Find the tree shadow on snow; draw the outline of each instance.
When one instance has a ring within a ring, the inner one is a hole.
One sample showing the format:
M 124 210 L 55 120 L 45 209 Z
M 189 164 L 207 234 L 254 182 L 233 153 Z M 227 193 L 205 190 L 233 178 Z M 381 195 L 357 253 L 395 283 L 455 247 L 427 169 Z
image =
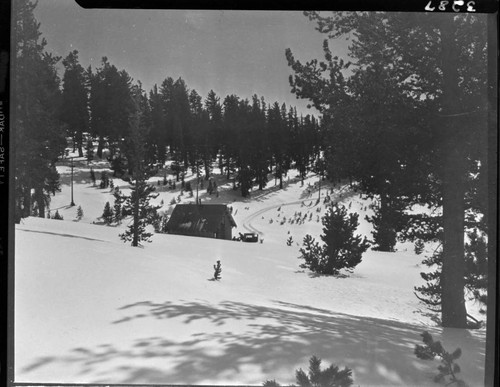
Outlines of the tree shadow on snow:
M 424 379 L 432 385 L 438 362 L 419 361 L 413 353 L 415 345 L 421 342 L 420 332 L 427 330 L 449 350 L 456 349 L 446 343 L 447 338 L 467 343 L 462 349 L 464 354 L 459 361 L 464 379 L 473 385 L 483 380 L 468 380 L 467 376 L 484 367 L 484 337 L 464 330 L 446 330 L 372 318 L 353 316 L 307 306 L 275 301 L 272 307 L 228 301 L 213 304 L 197 301 L 153 303 L 148 300 L 121 306 L 124 317 L 111 323 L 116 325 L 129 324 L 140 319 L 155 319 L 164 320 L 166 332 L 176 318 L 188 328 L 192 323 L 203 321 L 202 327 L 211 326 L 215 329 L 193 329 L 189 339 L 176 341 L 157 336 L 140 338 L 122 348 L 107 343 L 91 348 L 77 347 L 70 353 L 35 361 L 22 370 L 24 378 L 40 367 L 51 367 L 55 361 L 78 367 L 89 383 L 165 383 L 198 384 L 205 380 L 219 380 L 224 384 L 230 378 L 235 382 L 261 385 L 265 379 L 275 379 L 283 384 L 294 382 L 295 369 L 307 367 L 309 357 L 315 355 L 323 359 L 325 365 L 332 363 L 353 369 L 355 385 L 416 385 Z M 266 377 L 261 380 L 248 380 L 243 367 L 254 364 Z M 159 359 L 165 367 L 144 366 L 145 360 Z M 231 326 L 240 327 L 237 332 Z

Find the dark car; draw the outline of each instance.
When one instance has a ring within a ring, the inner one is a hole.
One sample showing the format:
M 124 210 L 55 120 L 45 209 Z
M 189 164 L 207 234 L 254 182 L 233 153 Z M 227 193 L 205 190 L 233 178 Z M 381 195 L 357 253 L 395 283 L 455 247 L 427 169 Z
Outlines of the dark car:
M 259 236 L 258 238 L 258 234 L 254 233 L 245 233 L 241 236 L 241 240 L 244 242 L 258 242 Z

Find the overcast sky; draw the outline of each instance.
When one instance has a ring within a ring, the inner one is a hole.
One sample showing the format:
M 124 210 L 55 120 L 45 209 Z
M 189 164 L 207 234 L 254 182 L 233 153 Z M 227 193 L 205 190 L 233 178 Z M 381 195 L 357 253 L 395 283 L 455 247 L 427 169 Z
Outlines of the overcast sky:
M 296 99 L 291 93 L 288 78 L 291 72 L 285 57 L 285 49 L 289 47 L 297 58 L 303 61 L 322 57 L 322 42 L 325 36 L 314 30 L 315 24 L 307 19 L 300 11 L 250 11 L 108 10 L 104 9 L 92 10 L 83 9 L 71 0 L 43 0 L 38 3 L 35 15 L 41 24 L 41 32 L 48 42 L 47 50 L 64 57 L 72 50 L 78 49 L 81 65 L 97 67 L 104 55 L 119 69 L 124 69 L 136 80 L 140 80 L 145 90 L 149 91 L 155 83 L 159 85 L 166 77 L 183 78 L 190 89 L 195 89 L 204 99 L 211 88 L 222 98 L 233 93 L 243 98 L 250 98 L 254 93 L 265 98 L 270 103 L 276 101 L 294 106 L 303 113 L 316 112 L 305 108 L 308 102 Z M 338 56 L 346 56 L 346 42 L 331 42 L 332 49 Z

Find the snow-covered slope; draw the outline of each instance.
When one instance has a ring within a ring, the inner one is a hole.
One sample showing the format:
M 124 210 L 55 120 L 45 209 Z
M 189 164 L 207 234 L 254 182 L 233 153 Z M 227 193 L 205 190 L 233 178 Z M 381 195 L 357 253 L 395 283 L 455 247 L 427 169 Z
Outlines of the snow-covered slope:
M 306 232 L 319 237 L 322 224 L 316 220 L 324 211 L 325 194 L 360 213 L 359 232 L 369 236 L 369 225 L 364 219 L 369 203 L 339 188 L 323 187 L 321 199 L 317 204 L 318 192 L 314 187 L 315 177 L 303 184 L 292 179 L 281 192 L 272 185 L 264 192 L 253 192 L 251 198 L 243 200 L 228 185 L 218 198 L 203 194 L 203 201 L 229 203 L 240 231 L 257 230 L 264 243 L 247 243 L 161 234 L 155 234 L 152 243 L 137 249 L 123 243 L 117 235 L 127 226 L 111 227 L 96 224 L 106 201 L 112 202 L 111 193 L 89 185 L 87 170 L 83 166 L 78 169 L 74 193 L 75 203 L 82 206 L 85 216 L 81 221 L 75 221 L 76 207 L 69 207 L 69 186 L 65 184 L 52 201 L 52 210 L 58 208 L 65 221 L 29 217 L 16 227 L 15 324 L 15 374 L 17 382 L 228 384 L 260 384 L 267 379 L 275 379 L 283 384 L 294 383 L 294 369 L 307 367 L 309 356 L 318 355 L 327 364 L 333 363 L 353 369 L 355 385 L 432 385 L 438 362 L 419 361 L 413 353 L 414 345 L 420 343 L 420 333 L 426 329 L 448 349 L 462 348 L 461 375 L 472 387 L 483 383 L 485 332 L 437 328 L 413 294 L 413 287 L 422 283 L 419 275 L 421 256 L 414 255 L 411 246 L 400 245 L 397 253 L 367 252 L 354 273 L 344 278 L 313 276 L 299 267 L 299 244 Z M 167 211 L 171 198 L 179 196 L 179 191 L 161 190 L 157 202 L 163 199 Z M 212 282 L 213 266 L 218 259 L 222 264 L 222 280 Z M 180 198 L 183 202 L 194 200 L 185 194 Z M 286 240 L 290 235 L 295 243 L 288 247 Z M 65 183 L 68 170 L 60 168 Z M 222 176 L 218 187 L 225 187 Z

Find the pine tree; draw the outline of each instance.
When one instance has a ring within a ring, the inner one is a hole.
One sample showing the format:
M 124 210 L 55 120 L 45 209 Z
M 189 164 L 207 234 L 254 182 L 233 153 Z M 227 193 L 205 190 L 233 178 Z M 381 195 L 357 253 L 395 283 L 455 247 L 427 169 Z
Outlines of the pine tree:
M 92 138 L 89 138 L 87 141 L 85 149 L 86 151 L 86 156 L 87 164 L 88 164 L 93 160 L 94 156 L 94 146 Z
M 120 142 L 128 128 L 128 117 L 132 114 L 134 109 L 131 94 L 131 77 L 123 70 L 119 70 L 107 60 L 109 58 L 103 57 L 100 66 L 93 73 L 89 68 L 88 75 L 90 86 L 90 91 L 89 104 L 91 113 L 90 126 L 92 136 L 98 140 L 98 144 L 96 153 L 99 158 L 103 158 L 103 150 L 107 142 L 110 152 L 109 157 L 112 159 Z
M 307 375 L 302 369 L 297 370 L 295 374 L 296 378 L 296 385 L 290 385 L 290 387 L 350 387 L 353 383 L 352 374 L 352 370 L 346 367 L 341 371 L 339 367 L 332 364 L 327 368 L 323 370 L 321 368 L 321 364 L 322 360 L 315 356 L 311 356 L 309 363 L 309 371 Z M 281 385 L 274 380 L 268 380 L 263 383 L 263 387 L 281 387 Z
M 125 144 L 128 150 L 128 159 L 132 168 L 131 179 L 130 183 L 131 187 L 131 193 L 126 198 L 121 210 L 130 213 L 132 217 L 131 222 L 127 229 L 124 233 L 120 234 L 120 238 L 125 242 L 130 241 L 132 246 L 136 247 L 140 245 L 142 241 L 150 241 L 152 234 L 146 230 L 147 225 L 153 224 L 157 217 L 157 210 L 161 207 L 151 205 L 150 200 L 155 198 L 159 195 L 154 193 L 156 186 L 147 184 L 147 179 L 152 173 L 152 169 L 145 163 L 146 155 L 146 148 L 145 139 L 147 136 L 150 128 L 150 124 L 146 118 L 143 107 L 144 97 L 140 84 L 132 89 L 132 93 L 135 109 L 134 114 L 129 118 L 128 131 L 125 138 Z
M 12 133 L 16 151 L 14 155 L 15 195 L 15 221 L 19 222 L 21 218 L 29 216 L 33 208 L 32 202 L 36 202 L 38 217 L 45 217 L 45 210 L 50 199 L 50 191 L 47 191 L 47 181 L 58 158 L 63 154 L 66 143 L 64 127 L 58 118 L 59 108 L 61 101 L 60 82 L 56 67 L 60 59 L 45 51 L 47 43 L 41 36 L 40 25 L 33 15 L 37 3 L 30 0 L 21 0 L 13 3 L 12 9 L 13 41 L 12 53 L 15 57 L 15 65 L 12 69 L 12 83 L 16 85 L 13 91 L 14 105 L 12 126 L 17 129 Z M 43 130 L 39 129 L 43 122 Z M 35 195 L 31 195 L 34 189 Z
M 96 178 L 95 173 L 92 167 L 90 169 L 90 176 L 93 186 L 97 185 L 96 184 Z
M 222 272 L 220 260 L 217 260 L 216 264 L 212 266 L 214 267 L 214 275 L 214 277 L 213 275 L 214 280 L 220 280 L 221 278 L 221 270 Z
M 113 194 L 115 200 L 114 201 L 113 212 L 114 210 L 114 220 L 117 224 L 121 224 L 121 222 L 123 218 L 123 212 L 122 205 L 123 203 L 126 199 L 122 194 L 118 187 L 116 187 Z
M 60 118 L 66 124 L 69 130 L 69 134 L 73 137 L 73 141 L 78 149 L 79 157 L 83 157 L 83 133 L 88 131 L 89 120 L 88 103 L 88 95 L 86 75 L 85 71 L 79 63 L 78 56 L 78 51 L 74 50 L 68 54 L 62 62 L 65 68 L 63 79 L 62 100 Z M 87 152 L 87 159 L 89 159 L 89 155 Z
M 357 214 L 348 214 L 345 208 L 336 204 L 329 208 L 326 214 L 322 219 L 323 223 L 322 246 L 316 241 L 308 233 L 304 239 L 303 247 L 300 250 L 301 254 L 300 258 L 305 260 L 305 263 L 301 264 L 301 268 L 307 268 L 316 273 L 332 275 L 338 275 L 341 269 L 350 271 L 361 262 L 363 253 L 368 249 L 369 244 L 366 238 L 354 234 L 359 224 Z
M 82 219 L 84 214 L 81 206 L 78 206 L 77 211 L 77 219 L 80 220 Z
M 373 250 L 382 251 L 393 252 L 397 239 L 397 233 L 402 227 L 401 223 L 403 218 L 402 213 L 402 206 L 398 204 L 396 200 L 389 201 L 388 197 L 380 201 L 381 204 L 374 209 L 374 216 L 366 216 L 366 220 L 373 224 L 374 231 L 372 232 L 374 245 Z
M 56 212 L 52 219 L 61 220 L 63 220 L 63 218 L 58 211 L 57 209 Z
M 109 202 L 106 202 L 101 218 L 104 220 L 105 224 L 110 225 L 113 221 L 114 214 Z
M 109 186 L 109 179 L 108 175 L 106 171 L 102 171 L 101 173 L 101 177 L 100 188 L 103 189 L 108 188 Z
M 418 239 L 415 243 L 414 248 L 415 254 L 420 255 L 423 251 L 425 247 L 425 245 L 422 239 Z
M 154 193 L 155 187 L 146 183 L 145 181 L 136 181 L 131 184 L 131 194 L 126 199 L 123 205 L 123 210 L 130 212 L 132 215 L 132 219 L 131 223 L 125 232 L 119 235 L 124 242 L 130 241 L 132 246 L 136 247 L 140 245 L 143 240 L 149 242 L 153 234 L 146 230 L 147 225 L 152 224 L 156 217 L 156 213 L 160 206 L 151 206 L 150 200 L 157 197 L 159 195 Z
M 415 355 L 420 359 L 425 360 L 432 360 L 436 357 L 441 358 L 441 364 L 438 368 L 439 372 L 434 378 L 435 383 L 446 383 L 446 385 L 454 385 L 458 387 L 467 387 L 467 384 L 456 376 L 461 370 L 459 365 L 455 361 L 461 357 L 462 351 L 459 347 L 451 353 L 446 351 L 440 341 L 434 341 L 433 337 L 426 331 L 421 334 L 424 345 L 416 345 L 414 351 Z M 449 381 L 445 380 L 449 377 Z

